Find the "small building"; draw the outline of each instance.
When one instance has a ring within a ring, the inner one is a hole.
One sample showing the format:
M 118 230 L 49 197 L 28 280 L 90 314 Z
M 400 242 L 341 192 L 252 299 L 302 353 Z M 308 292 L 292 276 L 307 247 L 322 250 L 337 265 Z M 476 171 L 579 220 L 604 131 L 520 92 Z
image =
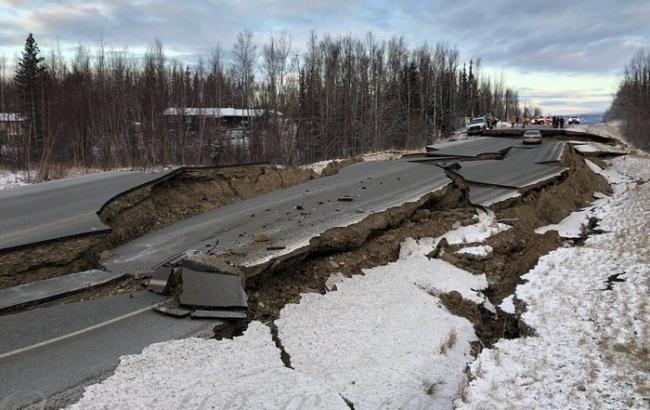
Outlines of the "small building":
M 8 136 L 16 136 L 22 134 L 23 130 L 24 117 L 19 113 L 4 113 L 0 112 L 0 134 L 4 134 Z
M 187 130 L 197 130 L 199 121 L 204 121 L 203 126 L 221 128 L 237 129 L 248 125 L 251 119 L 258 118 L 272 112 L 268 110 L 247 108 L 242 109 L 230 108 L 216 108 L 212 107 L 196 108 L 183 108 L 169 107 L 164 111 L 162 115 L 168 118 L 171 127 L 175 123 L 182 117 Z M 276 115 L 282 116 L 281 112 Z

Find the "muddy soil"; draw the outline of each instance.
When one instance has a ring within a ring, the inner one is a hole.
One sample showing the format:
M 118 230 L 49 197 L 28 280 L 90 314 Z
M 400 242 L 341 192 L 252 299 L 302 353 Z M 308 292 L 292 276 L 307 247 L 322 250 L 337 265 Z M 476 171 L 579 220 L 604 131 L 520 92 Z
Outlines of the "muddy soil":
M 0 289 L 14 286 L 25 283 L 49 278 L 68 273 L 81 271 L 96 268 L 97 264 L 92 249 L 102 241 L 101 236 L 86 237 L 51 243 L 34 248 L 12 251 L 0 255 Z

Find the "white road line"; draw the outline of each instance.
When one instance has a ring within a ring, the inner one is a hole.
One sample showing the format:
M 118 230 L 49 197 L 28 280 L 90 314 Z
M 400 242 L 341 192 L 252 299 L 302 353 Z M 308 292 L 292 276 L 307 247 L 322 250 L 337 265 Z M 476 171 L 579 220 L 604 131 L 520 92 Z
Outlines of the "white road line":
M 140 314 L 150 310 L 155 306 L 169 301 L 169 299 L 158 304 L 146 307 L 126 314 L 94 325 L 86 328 L 51 339 L 36 344 L 0 354 L 0 360 L 3 359 L 30 351 L 68 339 L 81 335 L 117 322 Z

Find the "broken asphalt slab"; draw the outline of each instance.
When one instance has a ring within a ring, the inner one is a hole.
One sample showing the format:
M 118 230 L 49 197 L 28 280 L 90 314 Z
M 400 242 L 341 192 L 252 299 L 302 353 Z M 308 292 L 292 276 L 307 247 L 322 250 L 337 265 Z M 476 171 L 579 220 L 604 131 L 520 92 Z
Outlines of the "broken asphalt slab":
M 245 311 L 237 310 L 213 310 L 197 309 L 191 313 L 190 317 L 193 319 L 219 319 L 223 320 L 230 319 L 246 319 L 247 315 Z
M 431 145 L 426 147 L 427 155 L 441 157 L 476 157 L 481 155 L 494 154 L 499 154 L 520 142 L 521 139 L 497 137 L 478 137 L 467 140 L 457 141 Z
M 372 214 L 419 200 L 449 185 L 451 181 L 441 168 L 399 160 L 363 162 L 344 168 L 336 175 L 313 180 L 306 183 L 221 207 L 143 236 L 114 250 L 111 258 L 101 263 L 109 271 L 137 274 L 153 272 L 154 267 L 193 250 L 206 249 L 206 244 L 220 243 L 211 252 L 222 256 L 237 266 L 254 266 L 307 247 L 312 239 L 333 228 L 343 227 L 359 222 Z M 354 202 L 338 202 L 337 197 L 353 196 Z M 264 232 L 264 242 L 255 241 L 255 233 Z M 305 211 L 295 210 L 298 202 Z M 357 213 L 362 208 L 366 213 Z
M 189 307 L 207 309 L 232 308 L 247 308 L 246 296 L 242 284 L 241 275 L 237 268 L 228 265 L 214 257 L 205 256 L 200 258 L 188 259 L 181 262 L 181 272 L 182 290 L 179 296 L 179 304 L 183 307 Z
M 34 282 L 6 289 L 0 290 L 0 313 L 26 306 L 33 305 L 62 297 L 85 290 L 91 289 L 120 279 L 128 275 L 121 273 L 114 273 L 98 270 L 90 270 Z
M 518 199 L 522 196 L 518 190 L 510 188 L 503 188 L 491 186 L 487 186 L 468 183 L 469 191 L 469 202 L 474 205 L 488 208 L 499 204 L 503 204 Z

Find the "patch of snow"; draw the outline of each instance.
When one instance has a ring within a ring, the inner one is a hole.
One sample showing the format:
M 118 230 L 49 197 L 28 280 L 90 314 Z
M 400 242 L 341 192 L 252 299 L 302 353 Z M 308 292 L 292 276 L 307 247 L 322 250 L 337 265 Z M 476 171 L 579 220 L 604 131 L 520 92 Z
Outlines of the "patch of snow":
M 472 225 L 464 226 L 449 232 L 436 239 L 439 240 L 445 238 L 450 245 L 481 242 L 494 235 L 500 232 L 510 229 L 510 226 L 502 223 L 497 222 L 494 213 L 490 211 L 486 212 L 478 209 L 477 213 L 478 223 Z
M 481 257 L 486 257 L 490 255 L 493 251 L 492 247 L 488 245 L 480 245 L 482 246 L 466 247 L 462 248 L 455 252 L 458 254 L 464 254 L 476 256 Z
M 426 254 L 432 249 L 433 239 L 417 241 L 408 238 L 402 245 L 399 261 L 364 271 L 364 275 L 347 278 L 337 284 L 337 291 L 323 295 L 314 293 L 302 294 L 300 304 L 289 304 L 283 309 L 277 322 L 280 338 L 291 359 L 294 368 L 332 386 L 355 405 L 355 409 L 399 408 L 450 408 L 463 375 L 463 370 L 469 360 L 469 342 L 476 339 L 471 322 L 447 312 L 435 295 L 456 289 L 464 298 L 480 303 L 486 299 L 477 291 L 488 286 L 484 275 L 475 276 L 438 259 L 427 259 Z M 426 392 L 431 384 L 435 393 L 431 395 Z M 456 340 L 449 344 L 450 336 Z
M 387 151 L 384 151 L 372 153 L 364 154 L 362 157 L 364 161 L 394 160 L 402 158 L 403 155 L 419 153 L 423 153 L 423 150 L 391 150 Z
M 647 353 L 650 348 L 650 310 L 647 302 L 650 297 L 650 220 L 644 212 L 650 209 L 650 185 L 631 182 L 650 176 L 650 159 L 614 159 L 603 173 L 616 183 L 613 196 L 599 203 L 595 211 L 601 220 L 600 226 L 606 233 L 589 237 L 582 247 L 560 248 L 541 258 L 536 266 L 521 278 L 527 281 L 516 288 L 516 298 L 525 302 L 527 309 L 522 316 L 524 322 L 535 329 L 535 336 L 499 341 L 492 349 L 484 349 L 470 369 L 473 377 L 464 399 L 455 404 L 462 409 L 500 408 L 506 402 L 511 408 L 647 409 L 650 380 L 650 367 Z
M 29 184 L 35 179 L 36 173 L 32 171 L 31 176 L 25 171 L 16 171 L 14 172 L 6 170 L 0 170 L 0 190 L 9 189 Z
M 502 311 L 510 314 L 514 314 L 516 313 L 516 309 L 514 303 L 514 295 L 509 295 L 511 296 L 506 297 L 499 306 Z
M 342 161 L 339 159 L 335 159 L 331 160 L 327 160 L 316 162 L 314 163 L 301 166 L 300 168 L 305 169 L 311 169 L 315 174 L 320 175 L 321 175 L 324 169 L 332 162 L 337 161 Z
M 583 236 L 583 232 L 588 223 L 590 218 L 596 215 L 594 207 L 590 207 L 579 211 L 573 212 L 562 220 L 560 223 L 545 226 L 535 229 L 535 233 L 542 234 L 553 230 L 557 231 L 560 237 L 570 239 L 579 238 Z M 601 200 L 594 202 L 595 206 L 603 202 L 599 201 Z
M 349 409 L 340 395 L 325 384 L 302 373 L 285 367 L 280 357 L 280 351 L 274 346 L 269 328 L 259 322 L 251 322 L 243 335 L 232 340 L 226 339 L 220 340 L 192 338 L 155 344 L 148 347 L 139 355 L 123 356 L 114 374 L 103 382 L 87 387 L 80 401 L 68 408 L 73 409 L 186 409 L 231 408 L 262 409 L 297 408 Z

